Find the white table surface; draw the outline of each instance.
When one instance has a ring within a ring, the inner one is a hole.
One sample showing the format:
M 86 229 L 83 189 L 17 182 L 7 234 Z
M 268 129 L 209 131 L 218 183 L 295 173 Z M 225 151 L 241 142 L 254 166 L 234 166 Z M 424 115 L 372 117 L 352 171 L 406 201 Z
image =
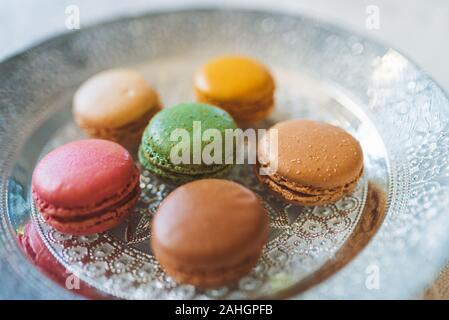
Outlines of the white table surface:
M 222 5 L 269 8 L 277 10 L 286 10 L 290 12 L 300 12 L 323 19 L 353 30 L 358 33 L 370 36 L 396 48 L 414 60 L 449 92 L 449 43 L 448 39 L 449 29 L 449 1 L 445 0 L 306 0 L 257 0 L 203 0 L 199 1 L 183 0 L 19 0 L 0 0 L 0 60 L 52 35 L 63 32 L 70 32 L 65 26 L 66 15 L 65 10 L 68 5 L 77 5 L 80 9 L 81 27 L 117 16 L 129 14 L 137 14 L 150 10 L 186 7 L 194 5 L 210 5 L 216 3 Z M 373 5 L 379 7 L 380 29 L 370 30 L 366 27 L 367 7 Z

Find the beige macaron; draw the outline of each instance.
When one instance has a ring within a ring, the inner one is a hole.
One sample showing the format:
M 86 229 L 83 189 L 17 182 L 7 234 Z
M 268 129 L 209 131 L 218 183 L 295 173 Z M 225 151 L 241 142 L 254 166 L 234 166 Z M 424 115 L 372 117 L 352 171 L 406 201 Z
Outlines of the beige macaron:
M 130 150 L 135 151 L 140 141 L 144 129 L 153 115 L 159 111 L 161 107 L 158 96 L 154 90 L 140 73 L 130 69 L 111 69 L 97 74 L 85 81 L 75 93 L 73 101 L 73 113 L 76 122 L 86 134 L 92 137 L 111 140 L 119 143 Z

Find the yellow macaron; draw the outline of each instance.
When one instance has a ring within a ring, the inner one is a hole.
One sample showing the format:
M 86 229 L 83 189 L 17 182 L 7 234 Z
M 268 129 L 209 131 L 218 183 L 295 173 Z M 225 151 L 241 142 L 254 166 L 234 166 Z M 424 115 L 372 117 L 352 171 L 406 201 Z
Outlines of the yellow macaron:
M 272 76 L 269 70 L 261 63 L 249 57 L 234 55 L 229 55 L 216 58 L 209 61 L 200 68 L 194 75 L 194 88 L 198 101 L 215 105 L 229 112 L 239 124 L 249 124 L 257 122 L 264 119 L 272 111 L 274 104 L 274 96 L 275 84 Z
M 135 151 L 144 129 L 153 115 L 161 109 L 158 95 L 141 74 L 133 70 L 127 69 L 111 69 L 97 74 L 85 81 L 75 93 L 73 101 L 73 113 L 76 122 L 85 133 L 91 137 L 106 139 L 118 142 L 130 150 Z

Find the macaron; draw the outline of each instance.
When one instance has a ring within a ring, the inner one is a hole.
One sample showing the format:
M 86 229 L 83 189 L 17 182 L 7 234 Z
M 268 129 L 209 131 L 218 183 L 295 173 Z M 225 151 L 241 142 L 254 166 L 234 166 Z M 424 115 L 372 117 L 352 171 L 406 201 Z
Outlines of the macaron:
M 98 73 L 83 83 L 74 95 L 73 104 L 73 113 L 76 122 L 85 133 L 91 137 L 111 140 L 117 142 L 132 151 L 136 151 L 144 129 L 154 114 L 158 112 L 161 108 L 158 96 L 155 91 L 147 82 L 142 75 L 131 69 L 113 69 Z
M 86 139 L 72 142 L 59 147 L 42 158 L 34 170 L 32 178 L 32 194 L 37 208 L 45 221 L 59 232 L 75 235 L 86 235 L 103 232 L 116 226 L 122 222 L 132 210 L 140 196 L 139 172 L 129 152 L 120 145 L 114 142 L 100 139 Z
M 274 98 L 275 84 L 272 76 L 269 70 L 261 63 L 252 58 L 238 55 L 229 55 L 216 58 L 209 61 L 205 64 L 195 73 L 193 81 L 196 94 L 198 101 L 214 105 L 219 107 L 229 112 L 240 125 L 246 125 L 260 121 L 267 117 L 274 107 Z
M 286 200 L 300 205 L 315 206 L 332 203 L 353 192 L 363 172 L 363 153 L 359 142 L 350 134 L 341 128 L 322 122 L 309 120 L 297 119 L 278 123 L 271 128 L 277 131 L 278 139 L 277 154 L 269 151 L 269 131 L 259 145 L 258 152 L 258 168 L 256 172 L 261 182 L 265 184 L 272 190 Z M 266 169 L 270 166 L 274 169 L 262 175 L 259 169 Z
M 250 190 L 239 184 L 227 180 L 211 179 L 203 179 L 186 184 L 176 189 L 165 198 L 158 209 L 152 223 L 152 235 L 151 244 L 153 252 L 163 269 L 175 282 L 194 285 L 203 288 L 213 288 L 233 283 L 246 274 L 255 266 L 268 239 L 269 227 L 269 221 L 268 216 L 256 195 Z
M 47 276 L 61 286 L 72 291 L 73 293 L 92 299 L 103 299 L 107 297 L 78 278 L 76 283 L 73 281 L 74 277 L 62 264 L 58 262 L 56 258 L 52 254 L 44 243 L 32 221 L 29 221 L 24 227 L 22 232 L 18 234 L 17 240 L 20 246 L 29 260 L 41 271 Z M 68 284 L 72 285 L 69 287 L 66 285 Z
M 201 178 L 222 176 L 228 172 L 232 164 L 227 164 L 224 145 L 225 139 L 225 130 L 230 129 L 236 129 L 237 125 L 229 114 L 223 110 L 206 104 L 194 103 L 183 103 L 164 109 L 153 117 L 144 132 L 138 154 L 139 160 L 143 168 L 158 176 L 177 182 L 186 182 Z M 221 154 L 212 162 L 204 161 L 203 152 L 214 139 L 204 137 L 204 132 L 210 132 L 210 128 L 215 130 L 222 142 L 218 142 L 222 148 Z M 173 155 L 186 157 L 183 159 L 174 160 Z M 184 140 L 176 134 L 181 132 L 185 133 Z M 234 143 L 233 153 L 235 148 Z

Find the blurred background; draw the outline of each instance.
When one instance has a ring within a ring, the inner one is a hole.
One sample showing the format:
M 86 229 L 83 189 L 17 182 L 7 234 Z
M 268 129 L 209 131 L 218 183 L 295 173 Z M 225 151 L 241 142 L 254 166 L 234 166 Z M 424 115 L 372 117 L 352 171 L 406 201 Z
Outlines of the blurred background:
M 149 10 L 158 10 L 196 6 L 233 6 L 303 13 L 350 29 L 360 34 L 374 38 L 394 47 L 415 61 L 449 92 L 449 64 L 446 59 L 449 54 L 449 42 L 447 36 L 449 29 L 449 0 L 337 0 L 228 0 L 224 1 L 204 0 L 199 1 L 183 0 L 130 0 L 126 1 L 110 0 L 2 0 L 0 6 L 0 61 L 5 58 L 53 35 L 64 32 L 70 32 L 66 25 L 71 12 L 70 6 L 75 5 L 79 8 L 80 18 L 80 27 L 125 15 L 137 15 Z
M 304 14 L 351 30 L 356 33 L 372 38 L 397 49 L 417 63 L 449 93 L 449 63 L 446 58 L 449 54 L 449 42 L 447 38 L 449 27 L 449 0 L 337 0 L 229 0 L 220 2 L 212 0 L 193 1 L 189 0 L 94 0 L 2 0 L 0 4 L 0 61 L 26 49 L 48 38 L 58 34 L 75 31 L 86 26 L 122 16 L 143 14 L 148 11 L 182 8 L 220 6 L 224 7 L 255 8 L 284 12 Z M 445 269 L 434 284 L 429 284 L 429 291 L 422 297 L 433 298 L 449 297 L 449 268 Z M 71 19 L 77 9 L 79 13 L 79 21 Z

